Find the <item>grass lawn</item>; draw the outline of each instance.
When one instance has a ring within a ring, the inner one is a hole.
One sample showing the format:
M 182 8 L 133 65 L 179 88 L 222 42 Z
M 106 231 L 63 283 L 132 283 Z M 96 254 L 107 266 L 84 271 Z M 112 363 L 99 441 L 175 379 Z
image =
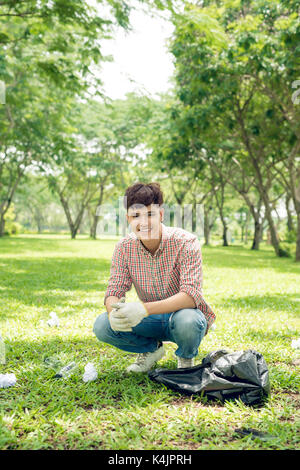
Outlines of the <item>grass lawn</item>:
M 146 374 L 130 375 L 124 371 L 135 356 L 99 342 L 91 331 L 97 315 L 104 311 L 103 300 L 109 275 L 111 255 L 117 239 L 90 240 L 83 236 L 73 241 L 67 236 L 26 236 L 0 239 L 0 331 L 7 344 L 7 364 L 0 366 L 0 373 L 15 373 L 17 380 L 16 386 L 0 390 L 0 449 L 153 449 L 158 450 L 297 449 L 299 441 L 299 351 L 291 347 L 291 340 L 299 337 L 300 289 L 300 267 L 292 259 L 276 258 L 271 248 L 265 247 L 258 253 L 241 246 L 223 247 L 203 247 L 204 277 L 204 296 L 217 313 L 216 330 L 205 337 L 200 347 L 196 364 L 209 352 L 218 349 L 243 350 L 251 348 L 263 354 L 269 368 L 271 385 L 271 397 L 265 406 L 259 409 L 250 408 L 237 401 L 224 404 L 208 402 L 196 396 L 190 397 L 183 396 L 151 381 Z M 53 378 L 55 372 L 44 364 L 45 356 L 55 356 L 65 363 L 75 360 L 79 367 L 77 373 L 67 380 Z M 234 429 L 243 427 L 269 433 L 272 438 L 264 440 L 236 434 Z M 159 363 L 159 367 L 175 368 L 177 363 L 174 356 L 175 344 L 167 343 L 167 355 Z M 86 383 L 81 379 L 87 362 L 93 362 L 98 372 L 98 381 Z M 61 321 L 59 327 L 48 327 L 46 321 L 54 310 Z M 129 299 L 136 300 L 134 288 L 126 295 Z

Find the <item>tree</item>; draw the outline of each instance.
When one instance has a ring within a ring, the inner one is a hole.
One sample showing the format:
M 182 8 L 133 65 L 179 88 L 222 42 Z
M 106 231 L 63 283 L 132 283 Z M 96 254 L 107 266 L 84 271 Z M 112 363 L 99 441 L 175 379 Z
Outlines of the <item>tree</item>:
M 35 227 L 39 233 L 42 233 L 43 229 L 48 225 L 50 218 L 49 216 L 53 205 L 57 204 L 56 198 L 51 197 L 51 193 L 48 187 L 46 178 L 43 177 L 35 172 L 27 171 L 17 189 L 14 201 L 18 221 L 25 225 L 25 221 L 28 223 L 27 227 L 31 228 Z
M 129 28 L 130 3 L 105 0 L 96 2 L 105 6 L 106 13 L 102 14 L 87 1 L 75 0 L 1 0 L 0 5 L 0 41 L 2 48 L 0 55 L 0 80 L 5 83 L 6 93 L 6 104 L 0 108 L 0 237 L 4 231 L 5 214 L 9 208 L 17 187 L 24 174 L 25 169 L 38 162 L 45 163 L 48 158 L 49 147 L 56 147 L 54 128 L 49 129 L 49 123 L 62 132 L 68 127 L 68 117 L 65 113 L 64 106 L 71 96 L 82 99 L 85 95 L 89 94 L 92 87 L 96 90 L 95 95 L 101 95 L 101 81 L 97 77 L 97 64 L 104 60 L 101 51 L 101 40 L 111 37 L 115 27 Z M 156 0 L 144 3 L 158 9 L 165 8 L 168 2 Z M 46 151 L 44 140 L 49 144 Z
M 87 71 L 83 68 L 100 58 L 100 53 L 86 54 L 92 43 L 98 38 L 100 23 L 98 19 L 94 18 L 93 29 L 91 24 L 93 20 L 89 19 L 89 25 L 85 25 L 88 30 L 84 32 L 85 20 L 74 7 L 80 7 L 79 2 L 39 2 L 35 1 L 19 2 L 6 0 L 0 3 L 0 26 L 2 30 L 0 39 L 4 45 L 0 57 L 0 79 L 6 83 L 6 103 L 0 110 L 0 237 L 4 231 L 4 217 L 10 206 L 17 187 L 24 175 L 26 169 L 40 161 L 47 159 L 44 142 L 52 131 L 48 128 L 51 121 L 56 126 L 64 127 L 62 110 L 66 93 L 73 94 L 86 88 L 89 81 L 83 78 Z M 85 35 L 87 41 L 78 41 L 79 37 Z
M 147 151 L 144 144 L 148 124 L 156 104 L 146 96 L 139 96 L 129 92 L 125 99 L 110 101 L 105 103 L 93 100 L 78 105 L 77 132 L 85 148 L 93 148 L 93 152 L 98 155 L 98 169 L 101 168 L 101 176 L 99 172 L 100 191 L 91 199 L 88 208 L 91 228 L 90 232 L 91 238 L 96 238 L 96 228 L 101 217 L 98 210 L 104 201 L 111 201 L 136 178 L 147 177 L 145 168 Z M 146 162 L 151 175 L 155 172 L 154 168 L 150 168 Z M 79 118 L 84 114 L 85 120 Z
M 269 179 L 275 179 L 275 168 L 288 165 L 295 181 L 297 173 L 296 157 L 298 148 L 295 138 L 299 128 L 300 119 L 292 119 L 287 113 L 287 103 L 291 96 L 288 89 L 297 72 L 296 41 L 299 34 L 299 18 L 296 14 L 298 2 L 292 2 L 292 9 L 288 8 L 285 1 L 279 2 L 275 5 L 266 0 L 261 2 L 229 2 L 222 6 L 216 1 L 204 1 L 201 7 L 186 4 L 184 14 L 174 16 L 175 32 L 171 47 L 171 51 L 175 58 L 177 94 L 182 104 L 181 120 L 185 125 L 185 132 L 191 148 L 198 149 L 205 148 L 211 154 L 217 154 L 221 148 L 226 159 L 231 155 L 237 159 L 244 158 L 255 177 L 255 182 L 265 209 L 265 214 L 269 225 L 272 241 L 276 254 L 280 256 L 285 254 L 280 246 L 272 214 L 272 198 L 268 184 Z M 277 100 L 267 93 L 270 81 L 276 90 Z M 280 77 L 280 65 L 284 61 L 284 74 Z M 293 109 L 293 117 L 297 117 L 298 110 Z M 260 90 L 266 85 L 267 89 L 263 95 Z M 185 152 L 185 162 L 189 157 L 189 152 Z M 280 101 L 283 105 L 279 113 Z M 231 149 L 226 148 L 229 141 Z M 292 52 L 288 49 L 292 45 Z

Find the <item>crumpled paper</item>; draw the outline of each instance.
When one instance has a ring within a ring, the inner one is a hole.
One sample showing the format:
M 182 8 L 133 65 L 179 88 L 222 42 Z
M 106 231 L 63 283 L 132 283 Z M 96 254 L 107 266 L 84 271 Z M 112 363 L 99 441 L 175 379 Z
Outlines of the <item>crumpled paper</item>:
M 93 364 L 92 363 L 88 363 L 85 367 L 85 371 L 83 375 L 83 381 L 86 382 L 92 381 L 97 379 L 98 375 L 98 374 Z
M 295 349 L 299 349 L 300 347 L 300 338 L 298 339 L 293 339 L 291 343 L 291 347 Z
M 12 386 L 15 385 L 15 384 L 17 380 L 15 374 L 11 373 L 12 374 L 7 373 L 5 374 L 0 374 L 0 388 L 7 388 Z
M 47 322 L 48 326 L 52 327 L 54 326 L 58 327 L 59 325 L 59 318 L 57 316 L 55 312 L 51 312 L 50 315 L 50 317 Z

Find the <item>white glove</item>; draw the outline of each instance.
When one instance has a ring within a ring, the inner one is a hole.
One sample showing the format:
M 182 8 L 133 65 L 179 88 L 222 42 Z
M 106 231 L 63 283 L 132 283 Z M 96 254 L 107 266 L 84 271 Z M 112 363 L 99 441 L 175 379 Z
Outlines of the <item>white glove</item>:
M 127 320 L 124 316 L 124 315 L 118 313 L 118 309 L 115 308 L 111 310 L 112 311 L 108 314 L 108 318 L 110 323 L 111 328 L 115 331 L 132 331 L 132 329 L 129 324 Z M 122 299 L 117 303 L 122 305 L 125 301 L 125 297 L 120 298 Z
M 115 331 L 132 331 L 132 329 L 126 317 L 116 309 L 112 309 L 108 316 L 111 328 Z
M 134 327 L 140 323 L 144 318 L 148 316 L 148 312 L 144 306 L 141 302 L 130 302 L 126 303 L 118 302 L 112 305 L 117 311 L 119 315 L 122 315 L 123 319 L 127 321 L 130 327 Z

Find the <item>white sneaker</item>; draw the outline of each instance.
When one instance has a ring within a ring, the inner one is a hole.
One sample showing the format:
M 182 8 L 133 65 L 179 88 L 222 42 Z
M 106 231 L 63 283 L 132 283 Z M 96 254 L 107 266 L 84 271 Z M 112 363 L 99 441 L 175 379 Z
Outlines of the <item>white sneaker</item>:
M 135 362 L 128 367 L 127 367 L 126 371 L 129 372 L 146 372 L 151 369 L 152 366 L 159 360 L 163 357 L 165 353 L 163 345 L 153 352 L 141 353 L 137 355 L 137 358 Z
M 186 368 L 193 367 L 194 365 L 194 358 L 185 358 L 177 357 L 177 368 Z

